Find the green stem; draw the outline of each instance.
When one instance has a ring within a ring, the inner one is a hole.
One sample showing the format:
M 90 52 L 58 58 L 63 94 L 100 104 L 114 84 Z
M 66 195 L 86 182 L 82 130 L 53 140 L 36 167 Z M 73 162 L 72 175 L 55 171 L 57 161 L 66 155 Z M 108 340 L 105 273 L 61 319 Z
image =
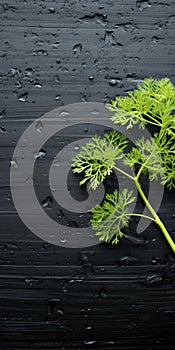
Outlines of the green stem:
M 175 134 L 170 128 L 169 132 L 174 138 L 175 136 Z
M 150 123 L 161 127 L 162 125 L 163 124 L 151 115 L 148 113 L 143 114 L 154 121 L 154 123 L 149 122 L 151 121 L 147 121 L 145 122 Z M 161 121 L 161 117 L 159 117 L 160 119 Z
M 138 180 L 140 176 L 145 165 L 145 164 L 146 163 L 142 164 L 136 176 L 137 181 Z
M 133 216 L 142 217 L 148 219 L 152 221 L 155 221 L 153 217 L 141 214 L 133 213 L 129 213 L 131 214 L 124 214 L 127 216 L 128 215 L 129 216 Z
M 137 181 L 138 180 L 144 168 L 149 161 L 152 156 L 153 155 L 155 150 L 153 150 L 147 159 L 141 166 L 136 176 Z
M 169 234 L 165 226 L 149 202 L 143 191 L 139 182 L 137 178 L 135 178 L 135 183 L 137 188 L 140 195 L 154 219 L 154 220 L 161 230 L 164 235 L 166 239 L 175 254 L 175 244 Z
M 134 181 L 135 181 L 135 178 L 127 173 L 121 169 L 115 166 L 112 168 L 114 168 L 125 176 L 129 178 Z
M 158 225 L 165 237 L 170 246 L 174 253 L 175 253 L 175 244 L 172 239 L 167 230 L 165 226 L 158 216 L 145 195 L 138 180 L 138 175 L 135 177 L 132 176 L 127 173 L 119 168 L 115 166 L 114 168 L 121 173 L 129 178 L 135 182 L 137 188 L 140 195 L 146 206 L 152 215 L 151 221 L 152 220 Z M 150 218 L 145 216 L 147 219 Z M 140 176 L 140 171 L 139 174 Z M 134 215 L 133 213 L 132 215 Z

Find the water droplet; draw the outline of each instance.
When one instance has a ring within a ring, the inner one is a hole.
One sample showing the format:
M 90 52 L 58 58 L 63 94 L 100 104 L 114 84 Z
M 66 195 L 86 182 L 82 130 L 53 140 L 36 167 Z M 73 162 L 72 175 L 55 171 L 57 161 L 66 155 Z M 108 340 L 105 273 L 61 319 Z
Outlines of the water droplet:
M 130 322 L 128 325 L 128 329 L 131 330 L 136 327 L 136 323 L 134 322 Z
M 163 310 L 164 314 L 174 314 L 175 312 L 174 310 L 164 310 L 164 312 Z
M 91 345 L 96 343 L 95 339 L 94 341 L 84 341 L 83 343 L 86 345 Z
M 48 7 L 48 11 L 51 13 L 55 13 L 55 8 L 54 7 L 50 7 L 49 9 Z
M 9 69 L 8 75 L 10 75 L 12 77 L 16 76 L 14 75 L 19 75 L 19 70 L 16 68 L 10 68 L 10 71 Z
M 4 110 L 1 110 L 0 115 L 0 119 L 2 119 L 6 114 L 6 109 L 2 109 Z
M 23 102 L 27 102 L 28 97 L 28 93 L 26 92 L 22 94 L 18 97 L 18 98 L 19 101 Z
M 60 82 L 60 77 L 59 79 L 58 73 L 55 77 L 55 82 L 58 83 Z
M 6 11 L 9 9 L 9 5 L 6 3 L 1 6 L 3 6 L 3 10 Z
M 153 36 L 152 39 L 153 42 L 155 43 L 159 42 L 160 39 L 156 36 Z
M 59 94 L 55 96 L 57 97 L 54 99 L 59 100 L 60 99 L 60 95 Z
M 35 40 L 35 45 L 38 46 L 42 46 L 43 45 L 43 41 L 41 40 L 37 40 L 36 42 Z
M 92 326 L 86 326 L 85 329 L 87 330 L 91 330 L 92 328 Z
M 109 81 L 109 85 L 112 86 L 116 86 L 118 84 L 118 80 L 116 79 L 112 79 Z
M 35 279 L 31 279 L 27 278 L 26 277 L 25 282 L 31 286 L 32 286 L 35 281 Z
M 17 80 L 15 84 L 15 85 L 17 88 L 21 88 L 22 86 L 22 84 L 20 80 Z
M 0 131 L 1 133 L 5 133 L 6 131 L 5 127 L 1 126 L 3 127 L 0 127 Z
M 48 314 L 50 315 L 54 315 L 63 316 L 64 314 L 64 310 L 61 306 L 60 308 L 60 299 L 58 298 L 51 298 L 53 299 L 49 299 L 47 302 Z
M 68 289 L 66 283 L 64 282 L 65 283 L 62 288 L 63 293 L 67 293 L 68 291 Z
M 79 227 L 76 221 L 69 221 L 68 224 L 71 228 L 72 227 L 78 228 Z M 77 232 L 76 233 L 77 235 Z
M 61 111 L 63 112 L 60 112 L 59 116 L 62 117 L 66 117 L 70 114 L 69 113 L 65 111 Z
M 145 10 L 147 8 L 151 7 L 151 5 L 149 1 L 145 0 L 137 0 L 136 3 L 136 7 L 141 11 Z
M 93 15 L 85 15 L 82 17 L 80 17 L 80 20 L 87 21 L 94 21 L 98 24 L 103 25 L 101 26 L 105 26 L 108 21 L 107 20 L 107 14 L 95 13 L 91 14 Z M 104 9 L 104 7 L 102 6 L 100 7 L 99 5 L 99 9 Z
M 33 73 L 33 72 L 32 68 L 26 68 L 25 71 L 25 75 L 28 77 L 32 77 Z
M 127 78 L 127 82 L 128 81 L 137 85 L 138 86 L 142 85 L 143 81 L 142 79 L 131 78 Z
M 84 253 L 81 252 L 79 255 L 79 260 L 80 258 L 81 263 L 85 264 L 89 262 L 89 260 L 88 256 Z
M 18 169 L 19 167 L 18 163 L 16 159 L 17 158 L 13 158 L 13 161 L 12 159 L 10 163 L 13 168 Z
M 32 52 L 32 56 L 36 56 L 39 55 L 44 56 L 48 56 L 48 54 L 47 50 L 42 49 L 40 50 L 39 50 Z
M 79 43 L 75 45 L 74 45 L 73 49 L 74 53 L 74 55 L 76 58 L 80 56 L 82 49 L 82 45 L 83 44 Z
M 105 288 L 103 288 L 98 291 L 99 298 L 102 298 L 103 299 L 107 297 L 108 295 L 108 294 Z
M 64 310 L 62 309 L 57 309 L 57 313 L 59 316 L 63 316 L 64 314 Z
M 152 264 L 155 265 L 160 262 L 160 259 L 157 257 L 152 257 Z
M 41 121 L 38 121 L 36 125 L 36 130 L 41 133 L 43 130 L 43 125 Z
M 45 158 L 47 152 L 45 150 L 41 149 L 37 154 L 35 154 L 34 158 L 36 159 L 40 158 L 41 159 Z
M 64 216 L 64 214 L 62 210 L 61 209 L 57 209 L 56 212 L 56 213 L 59 218 L 63 218 Z
M 105 33 L 104 40 L 103 38 L 105 45 L 110 46 L 115 46 L 116 44 L 115 35 L 114 37 L 113 31 L 106 31 Z
M 90 113 L 94 116 L 97 116 L 101 113 L 99 111 L 95 110 Z
M 138 261 L 138 259 L 130 256 L 124 256 L 119 259 L 119 264 L 123 264 L 134 263 Z
M 92 81 L 94 80 L 94 76 L 93 75 L 89 77 L 89 80 Z
M 56 189 L 55 188 L 51 188 L 51 192 L 54 193 L 56 192 Z
M 35 87 L 38 88 L 42 88 L 42 85 L 39 83 L 35 83 Z
M 105 268 L 103 267 L 101 267 L 100 270 L 101 272 L 105 272 Z
M 150 274 L 146 277 L 146 281 L 145 281 L 147 285 L 159 284 L 162 283 L 163 280 L 161 274 L 157 274 L 159 273 L 155 274 Z
M 79 146 L 77 144 L 75 147 L 74 145 L 74 150 L 78 151 L 79 150 Z
M 43 209 L 44 208 L 52 208 L 52 203 L 53 201 L 51 196 L 49 196 L 45 198 L 42 202 Z
M 84 68 L 88 67 L 87 66 L 87 65 L 84 61 L 82 64 L 83 69 Z
M 33 181 L 33 177 L 34 176 L 30 175 L 26 177 L 28 178 L 25 179 L 25 183 L 31 183 L 31 185 Z
M 87 133 L 88 131 L 88 129 L 84 129 L 84 132 Z
M 60 242 L 64 244 L 68 242 L 67 241 L 64 237 L 63 239 L 60 239 Z
M 54 50 L 55 48 L 55 50 L 59 48 L 60 43 L 58 42 L 56 42 L 51 45 Z
M 55 167 L 59 167 L 60 165 L 60 164 L 59 160 L 55 159 L 53 162 L 53 166 Z
M 86 89 L 84 89 L 84 91 L 80 93 L 80 98 L 82 102 L 87 102 Z
M 60 58 L 57 58 L 56 61 L 57 64 L 60 64 L 61 61 Z

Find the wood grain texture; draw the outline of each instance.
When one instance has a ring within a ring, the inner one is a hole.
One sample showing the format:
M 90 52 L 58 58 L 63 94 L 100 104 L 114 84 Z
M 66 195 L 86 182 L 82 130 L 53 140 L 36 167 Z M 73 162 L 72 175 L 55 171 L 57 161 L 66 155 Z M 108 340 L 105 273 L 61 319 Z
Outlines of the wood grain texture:
M 175 340 L 175 260 L 161 234 L 153 224 L 138 238 L 136 234 L 136 225 L 133 221 L 126 233 L 140 239 L 135 244 L 132 239 L 123 239 L 117 248 L 102 244 L 86 249 L 72 249 L 60 248 L 44 242 L 27 229 L 18 216 L 11 197 L 9 180 L 10 164 L 15 146 L 19 138 L 30 123 L 45 113 L 57 107 L 79 102 L 107 102 L 116 95 L 123 94 L 135 88 L 142 78 L 151 76 L 156 78 L 169 77 L 175 84 L 175 0 L 152 0 L 148 1 L 122 0 L 75 0 L 53 1 L 21 0 L 1 1 L 0 6 L 0 346 L 2 350 L 36 349 L 40 350 L 61 349 L 139 350 L 144 349 L 173 350 Z M 63 133 L 62 138 L 56 139 L 47 147 L 47 159 L 39 161 L 40 176 L 37 182 L 37 194 L 41 203 L 48 197 L 48 185 L 42 175 L 46 173 L 54 152 L 80 136 L 84 137 L 81 126 L 76 130 Z M 174 192 L 165 191 L 163 201 L 159 212 L 175 240 L 174 219 Z M 55 206 L 51 210 L 46 207 L 46 213 L 62 221 L 63 227 L 76 224 L 81 227 L 88 221 L 87 217 L 76 218 L 66 211 L 58 212 L 59 208 Z M 89 137 L 95 132 L 94 126 L 89 126 L 87 121 Z M 70 176 L 69 187 L 71 188 L 74 179 Z

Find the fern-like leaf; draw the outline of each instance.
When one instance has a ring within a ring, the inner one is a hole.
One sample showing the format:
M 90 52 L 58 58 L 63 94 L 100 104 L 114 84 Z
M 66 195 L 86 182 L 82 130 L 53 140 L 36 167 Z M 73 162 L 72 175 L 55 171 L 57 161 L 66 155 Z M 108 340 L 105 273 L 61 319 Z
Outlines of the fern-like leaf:
M 73 158 L 72 168 L 74 173 L 80 173 L 84 172 L 84 179 L 80 183 L 81 185 L 89 181 L 89 188 L 96 189 L 99 184 L 103 182 L 106 176 L 111 174 L 116 161 L 124 157 L 123 151 L 128 146 L 128 142 L 124 136 L 119 134 L 115 131 L 113 131 L 108 134 L 106 133 L 102 139 L 98 136 L 93 136 L 92 141 L 83 146 L 81 151 L 78 155 Z
M 175 154 L 167 154 L 163 157 L 164 167 L 164 175 L 163 179 L 162 184 L 167 185 L 167 186 L 171 191 L 174 187 L 175 189 Z
M 124 163 L 129 166 L 135 171 L 138 164 L 141 168 L 141 174 L 145 174 L 149 172 L 149 177 L 150 181 L 157 180 L 159 176 L 163 179 L 164 179 L 164 171 L 163 160 L 161 156 L 161 153 L 154 139 L 150 139 L 145 140 L 144 136 L 142 138 L 136 141 L 135 143 L 137 147 L 133 147 L 131 151 L 127 154 L 125 160 L 124 158 Z
M 123 234 L 121 229 L 128 226 L 130 218 L 132 214 L 129 213 L 129 208 L 130 204 L 134 202 L 135 198 L 133 196 L 133 192 L 128 190 L 129 189 L 125 189 L 119 194 L 117 189 L 111 194 L 106 194 L 106 199 L 102 205 L 98 205 L 93 209 L 91 211 L 93 216 L 91 222 L 92 228 L 96 231 L 96 235 L 99 236 L 99 241 L 111 242 L 117 244 L 122 236 Z
M 148 124 L 157 125 L 163 129 L 170 130 L 175 128 L 175 119 L 172 112 L 175 110 L 175 88 L 168 78 L 158 80 L 150 78 L 147 78 L 142 81 L 144 82 L 133 91 L 128 93 L 128 96 L 118 96 L 107 105 L 108 110 L 114 112 L 113 118 L 111 118 L 113 122 L 122 125 L 126 125 L 127 128 L 131 128 L 137 123 L 142 129 Z

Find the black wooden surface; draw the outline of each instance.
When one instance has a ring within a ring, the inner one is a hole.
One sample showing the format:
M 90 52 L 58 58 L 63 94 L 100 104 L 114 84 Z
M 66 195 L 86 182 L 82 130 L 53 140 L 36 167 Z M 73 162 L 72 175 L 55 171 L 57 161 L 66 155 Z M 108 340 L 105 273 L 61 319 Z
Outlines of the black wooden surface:
M 71 103 L 92 101 L 105 102 L 118 94 L 124 94 L 135 87 L 142 78 L 151 76 L 156 78 L 169 77 L 175 84 L 174 63 L 175 11 L 174 0 L 152 0 L 148 1 L 120 0 L 78 0 L 72 1 L 0 0 L 0 62 L 0 251 L 0 345 L 1 349 L 126 349 L 174 349 L 175 335 L 174 331 L 175 323 L 175 259 L 160 232 L 152 224 L 142 235 L 144 239 L 135 243 L 124 238 L 117 248 L 102 244 L 86 249 L 66 249 L 51 245 L 41 240 L 28 230 L 19 218 L 12 201 L 9 183 L 10 163 L 15 146 L 21 134 L 31 122 L 53 108 Z M 170 193 L 166 192 L 159 212 L 174 238 L 174 192 Z M 38 185 L 38 195 L 42 203 L 47 196 L 46 184 L 42 180 Z M 63 223 L 67 225 L 71 220 L 64 211 Z M 136 235 L 134 222 L 127 233 Z M 72 140 L 71 132 L 64 138 L 65 144 Z M 43 166 L 43 172 L 47 170 L 47 160 Z M 93 134 L 92 127 L 89 133 Z M 72 181 L 70 176 L 69 187 Z

